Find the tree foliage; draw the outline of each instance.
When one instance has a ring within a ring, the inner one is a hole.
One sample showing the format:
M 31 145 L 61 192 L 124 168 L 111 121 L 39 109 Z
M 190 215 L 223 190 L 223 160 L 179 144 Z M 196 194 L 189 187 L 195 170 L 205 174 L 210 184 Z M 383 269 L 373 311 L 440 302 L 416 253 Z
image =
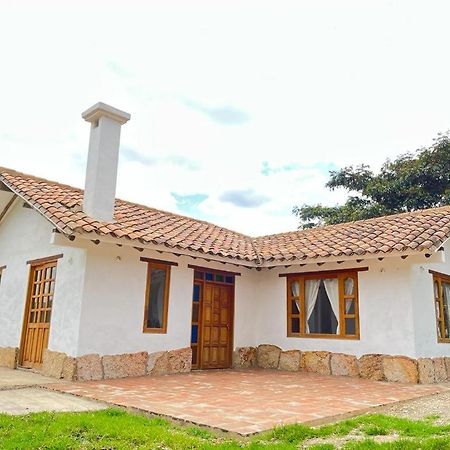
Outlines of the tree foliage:
M 349 196 L 344 204 L 335 206 L 311 205 L 294 206 L 293 212 L 300 220 L 300 228 L 307 228 L 340 223 L 426 208 L 442 206 L 450 204 L 450 137 L 448 133 L 438 135 L 430 147 L 400 155 L 394 160 L 386 160 L 378 174 L 373 172 L 368 165 L 349 166 L 336 171 L 331 171 L 326 187 L 332 190 L 343 188 L 349 192 Z

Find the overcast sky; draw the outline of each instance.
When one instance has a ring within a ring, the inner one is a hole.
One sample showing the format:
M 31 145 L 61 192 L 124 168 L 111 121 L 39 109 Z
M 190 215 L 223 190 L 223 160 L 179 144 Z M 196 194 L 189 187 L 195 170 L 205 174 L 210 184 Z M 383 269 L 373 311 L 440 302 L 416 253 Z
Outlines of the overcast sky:
M 122 128 L 122 135 L 117 196 L 121 198 L 210 221 L 254 236 L 296 229 L 297 222 L 291 211 L 294 204 L 317 203 L 332 205 L 345 199 L 345 192 L 328 192 L 324 187 L 330 169 L 363 162 L 378 167 L 384 159 L 431 143 L 438 132 L 450 129 L 450 1 L 343 1 L 219 1 L 197 2 L 86 1 L 72 2 L 1 2 L 0 13 L 0 165 L 83 187 L 90 126 L 81 119 L 80 113 L 99 100 L 129 112 L 133 118 Z

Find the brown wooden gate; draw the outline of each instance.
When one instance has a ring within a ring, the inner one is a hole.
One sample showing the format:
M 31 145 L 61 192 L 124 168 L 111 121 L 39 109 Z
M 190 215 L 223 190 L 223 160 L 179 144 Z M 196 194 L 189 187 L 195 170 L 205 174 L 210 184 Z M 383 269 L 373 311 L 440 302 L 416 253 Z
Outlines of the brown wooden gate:
M 31 368 L 38 367 L 42 364 L 43 350 L 47 348 L 49 336 L 56 272 L 57 261 L 55 260 L 31 266 L 29 285 L 26 304 L 22 337 L 20 357 L 20 365 L 24 367 Z

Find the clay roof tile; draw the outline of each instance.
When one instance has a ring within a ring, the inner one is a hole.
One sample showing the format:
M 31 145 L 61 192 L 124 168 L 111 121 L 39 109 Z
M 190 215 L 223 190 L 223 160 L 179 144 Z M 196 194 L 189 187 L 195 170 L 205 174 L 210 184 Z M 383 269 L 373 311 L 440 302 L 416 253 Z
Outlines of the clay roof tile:
M 421 251 L 439 248 L 450 236 L 450 206 L 393 215 L 336 225 L 252 238 L 210 223 L 117 199 L 115 207 L 115 223 L 102 223 L 86 215 L 82 210 L 83 190 L 6 169 L 0 167 L 0 180 L 45 216 L 62 231 L 68 234 L 76 232 L 95 233 L 123 239 L 130 239 L 142 243 L 151 243 L 230 258 L 255 262 L 274 261 L 287 261 L 346 256 L 350 257 L 410 250 Z

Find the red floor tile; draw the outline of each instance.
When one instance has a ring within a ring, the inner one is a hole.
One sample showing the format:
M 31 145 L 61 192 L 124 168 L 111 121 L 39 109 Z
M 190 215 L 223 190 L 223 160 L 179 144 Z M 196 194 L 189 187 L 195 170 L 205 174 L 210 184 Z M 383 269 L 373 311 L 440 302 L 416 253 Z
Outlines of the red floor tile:
M 387 383 L 345 377 L 323 376 L 298 372 L 294 373 L 264 370 L 225 370 L 223 371 L 195 371 L 187 374 L 153 377 L 145 377 L 61 384 L 46 386 L 48 388 L 86 397 L 117 405 L 135 408 L 146 411 L 242 434 L 250 434 L 262 431 L 284 423 L 304 423 L 345 414 L 356 414 L 372 407 L 432 394 L 442 391 L 444 387 Z

